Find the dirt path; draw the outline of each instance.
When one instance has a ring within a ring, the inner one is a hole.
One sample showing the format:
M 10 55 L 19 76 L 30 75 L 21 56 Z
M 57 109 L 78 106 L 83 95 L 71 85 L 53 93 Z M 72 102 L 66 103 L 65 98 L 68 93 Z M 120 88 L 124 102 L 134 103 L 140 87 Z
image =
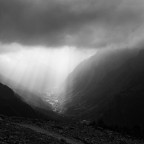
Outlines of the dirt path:
M 23 127 L 28 128 L 32 130 L 46 135 L 51 136 L 59 140 L 63 139 L 64 140 L 68 143 L 71 144 L 84 144 L 84 143 L 78 140 L 74 139 L 67 138 L 61 135 L 54 132 L 51 132 L 43 129 L 37 126 L 30 125 L 26 124 L 17 124 Z

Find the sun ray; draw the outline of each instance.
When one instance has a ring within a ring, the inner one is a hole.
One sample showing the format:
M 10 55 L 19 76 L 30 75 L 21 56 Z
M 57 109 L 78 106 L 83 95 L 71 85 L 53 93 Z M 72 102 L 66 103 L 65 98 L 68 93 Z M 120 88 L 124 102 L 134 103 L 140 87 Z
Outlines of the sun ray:
M 18 51 L 11 53 L 4 53 L 0 55 L 0 63 L 1 69 L 2 69 L 0 73 L 3 77 L 5 80 L 6 84 L 11 86 L 15 89 L 21 89 L 37 94 L 45 101 L 51 104 L 53 108 L 57 106 L 58 100 L 62 99 L 62 98 L 61 96 L 60 98 L 58 93 L 63 83 L 66 79 L 68 75 L 72 72 L 77 65 L 85 59 L 93 55 L 95 53 L 94 52 L 78 50 L 76 48 L 68 47 L 58 48 L 60 49 L 52 48 L 43 48 L 35 47 L 37 48 L 22 49 Z

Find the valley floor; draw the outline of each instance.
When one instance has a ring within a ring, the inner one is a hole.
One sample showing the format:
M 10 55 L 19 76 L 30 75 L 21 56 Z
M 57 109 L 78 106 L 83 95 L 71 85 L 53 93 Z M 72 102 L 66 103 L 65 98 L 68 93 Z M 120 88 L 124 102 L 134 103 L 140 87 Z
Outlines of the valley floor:
M 129 136 L 123 136 L 120 134 L 109 130 L 105 130 L 101 128 L 93 128 L 93 127 L 83 123 L 77 122 L 70 123 L 51 121 L 44 121 L 36 119 L 31 119 L 17 118 L 3 117 L 1 118 L 0 119 L 0 144 L 144 144 L 143 140 L 138 140 L 133 138 Z

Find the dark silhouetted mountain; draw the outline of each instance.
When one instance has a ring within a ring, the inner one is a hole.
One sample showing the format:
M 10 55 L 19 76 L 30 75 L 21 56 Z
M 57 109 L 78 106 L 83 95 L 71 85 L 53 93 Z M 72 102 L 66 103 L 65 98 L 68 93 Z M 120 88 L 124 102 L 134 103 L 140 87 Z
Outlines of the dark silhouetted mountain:
M 39 115 L 31 106 L 30 106 L 21 100 L 19 96 L 18 95 L 14 93 L 15 92 L 8 87 L 8 86 L 1 84 L 0 85 L 0 114 L 7 115 L 7 116 L 11 116 L 28 117 L 35 118 L 37 117 L 38 119 Z
M 130 127 L 139 126 L 144 128 L 144 63 L 143 65 L 144 59 L 144 50 L 142 50 L 137 57 L 130 61 L 128 61 L 123 65 L 119 71 L 122 72 L 120 79 L 126 79 L 130 81 L 125 89 L 122 89 L 122 91 L 116 95 L 115 96 L 112 102 L 113 103 L 110 103 L 108 108 L 106 112 L 104 114 L 102 118 L 106 125 L 116 126 L 121 127 Z
M 71 100 L 67 102 L 66 107 L 68 108 L 66 114 L 71 117 L 83 119 L 93 119 L 97 120 L 101 118 L 107 125 L 112 124 L 122 125 L 123 126 L 129 124 L 133 125 L 138 124 L 144 125 L 144 95 L 143 97 L 144 92 L 143 88 L 144 84 L 144 49 L 139 52 L 133 50 L 124 49 L 122 50 L 113 50 L 109 52 L 104 52 L 102 51 L 91 58 L 85 61 L 78 66 L 71 74 L 67 80 L 67 92 L 68 100 Z

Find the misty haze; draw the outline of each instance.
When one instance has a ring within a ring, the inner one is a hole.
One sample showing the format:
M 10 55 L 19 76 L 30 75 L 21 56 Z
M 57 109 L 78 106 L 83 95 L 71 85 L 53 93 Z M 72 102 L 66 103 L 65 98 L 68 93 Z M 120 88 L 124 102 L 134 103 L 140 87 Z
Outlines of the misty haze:
M 144 0 L 46 0 L 0 0 L 0 128 L 0 143 L 9 144 L 17 143 L 40 144 L 46 143 L 69 144 L 94 144 L 98 143 L 102 144 L 106 143 L 113 144 L 140 144 L 144 143 Z

